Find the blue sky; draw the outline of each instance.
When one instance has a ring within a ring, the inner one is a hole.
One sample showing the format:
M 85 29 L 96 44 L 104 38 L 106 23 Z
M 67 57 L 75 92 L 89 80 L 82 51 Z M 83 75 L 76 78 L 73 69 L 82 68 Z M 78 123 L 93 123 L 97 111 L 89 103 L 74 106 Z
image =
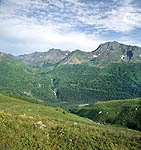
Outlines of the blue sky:
M 99 44 L 109 41 L 116 41 L 127 44 L 141 46 L 141 0 L 0 0 L 0 51 L 16 55 L 38 51 L 46 51 L 52 48 L 58 48 L 64 50 L 71 50 L 80 49 L 84 51 L 91 51 L 97 48 Z

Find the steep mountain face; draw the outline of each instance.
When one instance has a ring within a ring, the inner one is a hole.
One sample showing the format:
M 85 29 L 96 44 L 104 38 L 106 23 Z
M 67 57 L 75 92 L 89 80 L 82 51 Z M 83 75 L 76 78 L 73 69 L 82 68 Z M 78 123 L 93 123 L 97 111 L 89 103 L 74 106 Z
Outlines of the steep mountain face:
M 61 60 L 65 58 L 68 54 L 69 55 L 70 52 L 68 51 L 62 51 L 58 49 L 51 49 L 47 52 L 36 52 L 31 54 L 21 55 L 17 57 L 17 59 L 26 64 L 31 65 L 29 66 L 39 67 L 53 65 L 57 63 Z
M 90 61 L 94 64 L 98 66 L 104 66 L 108 65 L 112 63 L 131 62 L 141 62 L 141 48 L 136 46 L 125 45 L 117 42 L 115 41 L 113 42 L 108 42 L 100 45 L 97 49 L 92 52 L 94 56 L 94 58 Z

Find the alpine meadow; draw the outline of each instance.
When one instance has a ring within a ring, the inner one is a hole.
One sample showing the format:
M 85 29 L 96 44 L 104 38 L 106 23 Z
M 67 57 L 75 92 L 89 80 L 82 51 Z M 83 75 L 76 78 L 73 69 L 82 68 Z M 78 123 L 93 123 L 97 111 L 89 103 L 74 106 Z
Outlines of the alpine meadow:
M 135 0 L 49 0 L 0 0 L 0 150 L 141 150 L 141 39 L 141 24 L 140 20 L 141 16 L 141 0 Z

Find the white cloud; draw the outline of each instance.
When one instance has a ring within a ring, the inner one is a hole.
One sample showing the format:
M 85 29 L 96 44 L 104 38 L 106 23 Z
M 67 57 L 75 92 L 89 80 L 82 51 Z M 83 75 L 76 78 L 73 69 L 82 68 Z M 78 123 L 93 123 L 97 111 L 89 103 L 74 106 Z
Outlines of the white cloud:
M 8 48 L 6 49 L 13 47 L 12 48 L 16 47 L 16 49 L 25 49 L 36 50 L 41 51 L 46 49 L 47 50 L 51 48 L 60 48 L 64 50 L 69 49 L 67 50 L 81 49 L 87 51 L 95 49 L 100 43 L 101 42 L 97 37 L 93 38 L 85 34 L 81 33 L 68 33 L 66 34 L 60 33 L 56 27 L 58 27 L 51 24 L 49 24 L 46 26 L 34 24 L 33 22 L 29 24 L 25 24 L 25 22 L 20 20 L 14 19 L 10 19 L 5 22 L 1 23 L 0 28 L 4 29 L 2 30 L 0 30 L 0 34 L 4 37 L 2 38 L 5 39 L 5 45 L 9 45 L 8 46 L 4 48 Z
M 95 7 L 98 8 L 88 12 L 90 13 L 88 14 L 84 12 L 85 10 L 81 8 L 77 11 L 80 11 L 82 15 L 77 16 L 79 20 L 83 22 L 85 24 L 92 25 L 96 25 L 98 29 L 99 28 L 103 28 L 105 30 L 110 30 L 118 32 L 129 32 L 133 30 L 137 27 L 140 27 L 141 29 L 141 9 L 133 7 L 131 3 L 134 0 L 124 0 L 122 5 L 119 7 L 113 7 L 113 9 L 111 10 L 105 11 L 101 13 L 101 10 L 100 5 L 96 5 Z M 104 5 L 106 4 L 101 4 Z M 111 7 L 112 9 L 112 6 Z M 92 15 L 89 15 L 90 14 Z
M 124 32 L 131 31 L 137 27 L 141 27 L 141 22 L 140 17 L 141 19 L 141 14 L 140 14 L 136 12 L 137 10 L 129 5 L 130 6 L 126 5 L 128 6 L 124 6 L 114 11 L 114 13 L 104 20 L 102 20 L 102 23 L 104 27 L 110 30 L 113 30 L 119 32 Z
M 23 0 L 25 1 L 17 0 L 6 0 L 0 10 L 0 42 L 1 48 L 6 49 L 11 49 L 11 48 L 19 50 L 19 53 L 24 53 L 20 50 L 26 49 L 33 50 L 35 49 L 40 51 L 51 48 L 59 48 L 64 50 L 69 49 L 67 50 L 81 49 L 86 51 L 90 50 L 94 50 L 100 43 L 105 41 L 101 39 L 99 34 L 104 31 L 114 31 L 120 33 L 128 33 L 133 30 L 137 28 L 141 28 L 141 10 L 138 8 L 136 8 L 131 4 L 132 0 L 124 0 L 124 3 L 121 3 L 121 1 L 113 0 L 110 7 L 105 3 L 101 2 L 92 1 L 88 3 L 83 3 L 78 0 L 53 0 L 44 2 L 41 0 Z M 117 7 L 112 4 L 119 4 Z M 89 29 L 91 33 L 88 34 Z M 103 8 L 106 6 L 105 10 Z M 29 52 L 28 50 L 24 52 Z M 134 42 L 130 40 L 132 43 Z M 123 39 L 124 42 L 124 36 Z

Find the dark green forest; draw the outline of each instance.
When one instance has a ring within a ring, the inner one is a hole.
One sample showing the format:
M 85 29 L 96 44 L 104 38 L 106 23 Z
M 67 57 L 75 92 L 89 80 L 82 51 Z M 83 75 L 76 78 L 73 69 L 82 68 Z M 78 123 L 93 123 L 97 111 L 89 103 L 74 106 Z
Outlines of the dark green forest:
M 123 63 L 111 64 L 103 68 L 99 68 L 86 63 L 78 64 L 67 64 L 54 67 L 45 67 L 35 68 L 25 65 L 5 54 L 0 61 L 0 93 L 6 93 L 10 94 L 11 93 L 23 96 L 25 96 L 45 101 L 50 105 L 59 105 L 67 109 L 68 107 L 74 106 L 78 104 L 83 104 L 87 103 L 90 104 L 99 101 L 104 101 L 108 100 L 134 98 L 141 97 L 141 63 Z
M 141 65 L 140 63 L 136 64 L 132 63 L 127 63 L 123 64 L 112 64 L 109 66 L 105 68 L 100 69 L 93 66 L 90 66 L 86 64 L 74 65 L 66 65 L 60 66 L 55 69 L 51 72 L 51 74 L 55 80 L 56 81 L 55 86 L 58 90 L 58 98 L 64 101 L 64 100 L 71 103 L 79 103 L 77 104 L 86 103 L 92 103 L 98 101 L 102 101 L 116 99 L 125 99 L 130 98 L 141 97 Z

